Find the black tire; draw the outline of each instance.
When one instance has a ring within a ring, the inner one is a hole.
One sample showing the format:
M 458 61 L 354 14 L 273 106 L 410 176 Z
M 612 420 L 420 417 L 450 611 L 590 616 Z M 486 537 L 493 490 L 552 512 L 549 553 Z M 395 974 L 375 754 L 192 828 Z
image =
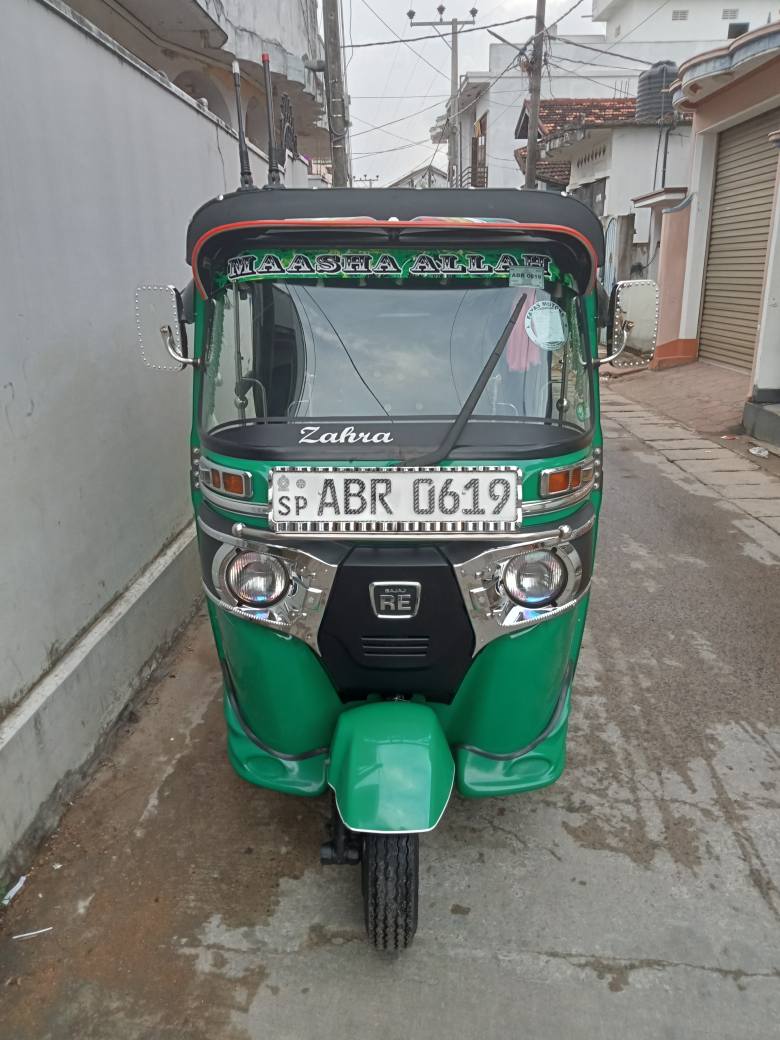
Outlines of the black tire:
M 419 877 L 419 834 L 367 834 L 364 838 L 362 861 L 362 881 L 366 928 L 370 942 L 379 950 L 398 951 L 409 947 L 417 930 Z

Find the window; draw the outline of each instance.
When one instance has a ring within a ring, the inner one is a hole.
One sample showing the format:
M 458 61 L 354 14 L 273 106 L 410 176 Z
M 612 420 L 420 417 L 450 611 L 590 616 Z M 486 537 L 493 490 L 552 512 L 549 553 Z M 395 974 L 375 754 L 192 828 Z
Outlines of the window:
M 672 21 L 687 21 L 689 13 L 688 9 L 673 9 L 672 12 Z
M 731 22 L 728 27 L 727 38 L 730 39 L 734 39 L 748 32 L 750 27 L 750 22 Z
M 722 10 L 722 20 L 732 21 L 737 19 L 739 15 L 739 8 L 727 8 Z
M 241 283 L 220 291 L 214 299 L 201 401 L 201 421 L 206 431 L 305 418 L 389 418 L 414 421 L 458 414 L 522 294 L 527 298 L 498 366 L 479 400 L 475 413 L 478 417 L 557 420 L 580 431 L 589 428 L 591 411 L 586 332 L 576 292 L 562 281 L 544 280 L 545 287 L 496 285 L 489 279 L 465 281 L 456 278 L 434 285 L 410 277 L 399 287 L 368 278 L 363 285 L 336 279 Z

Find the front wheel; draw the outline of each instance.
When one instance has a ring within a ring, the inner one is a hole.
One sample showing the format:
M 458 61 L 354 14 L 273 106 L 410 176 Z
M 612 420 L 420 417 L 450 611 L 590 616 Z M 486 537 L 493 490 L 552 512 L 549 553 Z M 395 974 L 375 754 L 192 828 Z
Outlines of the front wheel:
M 363 895 L 366 927 L 369 939 L 378 950 L 402 950 L 410 945 L 417 929 L 419 877 L 419 834 L 368 834 L 364 836 L 362 867 Z

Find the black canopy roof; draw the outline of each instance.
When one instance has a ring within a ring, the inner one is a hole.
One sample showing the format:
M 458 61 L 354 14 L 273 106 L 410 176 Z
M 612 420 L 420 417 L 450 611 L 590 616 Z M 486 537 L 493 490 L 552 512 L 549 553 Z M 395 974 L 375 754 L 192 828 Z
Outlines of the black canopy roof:
M 187 230 L 187 263 L 191 262 L 194 246 L 203 235 L 217 228 L 246 221 L 301 220 L 368 217 L 378 220 L 393 218 L 404 221 L 425 217 L 444 218 L 471 218 L 512 221 L 522 224 L 550 225 L 572 229 L 590 241 L 600 266 L 604 259 L 604 241 L 601 223 L 592 210 L 575 198 L 551 192 L 510 189 L 416 189 L 401 188 L 373 189 L 335 188 L 238 191 L 210 200 L 196 211 Z

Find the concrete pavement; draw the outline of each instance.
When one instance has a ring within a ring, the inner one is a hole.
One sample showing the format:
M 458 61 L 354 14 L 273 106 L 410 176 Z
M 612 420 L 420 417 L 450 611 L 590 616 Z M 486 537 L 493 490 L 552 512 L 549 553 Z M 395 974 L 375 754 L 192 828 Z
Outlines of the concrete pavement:
M 167 670 L 125 723 L 111 752 L 31 867 L 29 882 L 0 922 L 0 1036 L 5 1040 L 293 1040 L 378 1035 L 384 1039 L 531 1036 L 544 1040 L 694 1038 L 768 1040 L 780 1019 L 780 828 L 777 811 L 780 746 L 778 607 L 780 539 L 767 506 L 780 486 L 764 485 L 694 436 L 607 390 L 606 497 L 589 626 L 575 685 L 569 767 L 557 786 L 522 797 L 478 803 L 453 799 L 440 828 L 422 840 L 421 921 L 414 947 L 399 959 L 376 955 L 363 942 L 358 872 L 318 866 L 317 852 L 328 803 L 296 800 L 247 787 L 232 774 L 224 758 L 218 668 L 203 620 L 189 630 Z M 52 930 L 25 940 L 11 937 L 41 928 Z
M 602 367 L 602 372 L 610 372 L 609 385 L 622 397 L 662 415 L 670 417 L 708 436 L 740 433 L 744 406 L 751 389 L 749 372 L 721 366 L 704 361 L 658 371 L 648 369 L 638 372 Z

